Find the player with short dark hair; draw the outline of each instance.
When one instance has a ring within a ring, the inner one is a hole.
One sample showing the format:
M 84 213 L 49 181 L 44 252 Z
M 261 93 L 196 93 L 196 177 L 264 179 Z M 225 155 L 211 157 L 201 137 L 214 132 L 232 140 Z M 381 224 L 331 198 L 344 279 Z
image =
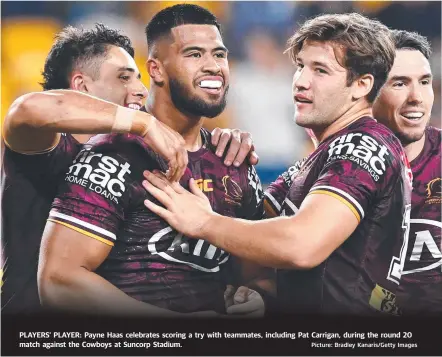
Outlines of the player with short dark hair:
M 380 312 L 398 314 L 394 296 L 400 276 L 400 263 L 391 257 L 397 254 L 396 246 L 408 234 L 411 182 L 407 174 L 408 164 L 401 144 L 391 131 L 372 118 L 372 102 L 394 63 L 394 46 L 389 29 L 380 23 L 357 14 L 321 15 L 304 23 L 289 41 L 289 51 L 297 66 L 293 81 L 293 93 L 296 109 L 295 117 L 297 124 L 312 130 L 319 142 L 318 148 L 294 170 L 290 188 L 281 208 L 281 217 L 254 222 L 221 216 L 213 212 L 208 201 L 197 189 L 194 181 L 190 181 L 191 194 L 177 183 L 170 183 L 163 176 L 146 171 L 145 188 L 165 206 L 160 206 L 151 200 L 146 200 L 146 206 L 165 219 L 180 232 L 194 238 L 202 238 L 228 252 L 269 267 L 277 268 L 277 286 L 279 305 L 282 312 L 368 314 Z
M 127 131 L 140 136 L 145 142 L 169 162 L 169 172 L 172 178 L 179 178 L 184 172 L 187 161 L 187 153 L 184 148 L 182 137 L 147 113 L 139 111 L 148 92 L 140 80 L 140 75 L 133 58 L 134 52 L 130 39 L 115 30 L 98 23 L 93 29 L 85 30 L 68 26 L 58 34 L 45 63 L 43 87 L 46 91 L 26 94 L 15 101 L 4 120 L 3 138 L 6 145 L 2 165 L 2 254 L 3 262 L 2 313 L 15 313 L 32 311 L 40 307 L 37 288 L 37 269 L 38 253 L 42 234 L 56 190 L 57 184 L 80 149 L 82 144 L 88 140 L 92 134 Z M 232 151 L 245 150 L 237 141 L 250 139 L 237 134 L 230 146 L 228 155 L 235 155 Z M 224 149 L 228 132 L 224 131 L 222 140 Z
M 386 83 L 382 88 L 373 108 L 375 116 L 382 123 L 389 127 L 401 141 L 410 162 L 413 178 L 413 187 L 411 205 L 411 218 L 410 233 L 399 258 L 402 265 L 402 276 L 397 295 L 398 304 L 406 314 L 433 314 L 442 312 L 442 274 L 441 269 L 442 257 L 441 234 L 442 230 L 441 195 L 441 130 L 428 125 L 431 115 L 434 98 L 432 83 L 433 78 L 429 60 L 432 48 L 426 38 L 416 33 L 400 30 L 392 31 L 396 49 L 396 58 Z
M 109 314 L 178 316 L 183 313 L 210 310 L 225 313 L 224 292 L 230 277 L 228 266 L 229 254 L 204 240 L 191 240 L 174 230 L 163 220 L 144 207 L 143 202 L 147 195 L 141 184 L 143 169 L 162 169 L 161 160 L 138 138 L 132 135 L 111 134 L 95 136 L 75 159 L 54 202 L 43 238 L 39 271 L 39 288 L 43 304 L 51 307 Z M 193 176 L 218 213 L 235 217 L 252 218 L 259 213 L 258 204 L 262 191 L 254 167 L 246 165 L 226 167 L 215 153 L 210 134 L 202 128 L 204 117 L 213 117 L 223 111 L 229 82 L 229 71 L 227 55 L 216 21 L 211 13 L 197 5 L 177 5 L 160 11 L 147 26 L 149 56 L 147 67 L 151 80 L 151 88 L 145 110 L 182 135 L 188 152 L 189 163 L 182 181 L 183 185 Z

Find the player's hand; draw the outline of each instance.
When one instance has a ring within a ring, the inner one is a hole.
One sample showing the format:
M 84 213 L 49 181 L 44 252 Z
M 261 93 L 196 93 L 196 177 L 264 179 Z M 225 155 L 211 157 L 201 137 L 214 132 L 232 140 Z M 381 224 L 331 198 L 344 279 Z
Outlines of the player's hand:
M 167 161 L 169 167 L 167 174 L 167 178 L 172 181 L 177 181 L 181 178 L 185 171 L 187 166 L 188 160 L 187 150 L 185 148 L 185 142 L 181 135 L 163 123 L 155 119 L 154 119 L 149 129 L 142 139 L 157 153 Z
M 192 318 L 217 318 L 221 316 L 220 314 L 215 311 L 197 311 L 199 312 L 187 313 L 186 312 L 185 317 Z
M 227 153 L 224 160 L 224 165 L 229 166 L 233 163 L 237 167 L 243 163 L 246 157 L 248 158 L 248 162 L 252 165 L 256 165 L 258 163 L 259 159 L 254 147 L 251 134 L 248 132 L 243 132 L 238 129 L 225 129 L 215 128 L 212 132 L 212 145 L 216 146 L 216 154 L 219 158 L 223 156 L 227 148 Z
M 153 173 L 145 170 L 143 174 L 146 179 L 142 183 L 145 189 L 155 198 L 166 207 L 165 208 L 158 205 L 149 200 L 144 201 L 145 206 L 154 213 L 166 220 L 173 228 L 189 237 L 199 238 L 205 225 L 209 220 L 213 212 L 208 199 L 198 187 L 193 178 L 189 180 L 189 186 L 190 192 L 185 189 L 177 182 L 169 182 L 164 174 L 156 170 Z
M 245 286 L 242 286 L 235 290 L 235 289 L 232 285 L 228 285 L 224 294 L 225 303 L 227 312 L 228 315 L 238 317 L 244 317 L 248 318 L 253 317 L 264 317 L 265 307 L 264 300 L 258 292 L 249 288 Z

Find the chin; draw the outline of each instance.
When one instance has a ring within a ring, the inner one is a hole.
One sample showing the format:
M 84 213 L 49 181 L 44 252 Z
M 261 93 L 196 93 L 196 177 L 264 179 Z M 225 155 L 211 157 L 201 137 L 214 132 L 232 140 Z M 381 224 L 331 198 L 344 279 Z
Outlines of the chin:
M 396 135 L 399 138 L 403 145 L 411 144 L 411 143 L 419 141 L 424 136 L 425 130 L 425 126 L 422 130 L 421 128 L 413 130 L 406 130 L 398 132 Z

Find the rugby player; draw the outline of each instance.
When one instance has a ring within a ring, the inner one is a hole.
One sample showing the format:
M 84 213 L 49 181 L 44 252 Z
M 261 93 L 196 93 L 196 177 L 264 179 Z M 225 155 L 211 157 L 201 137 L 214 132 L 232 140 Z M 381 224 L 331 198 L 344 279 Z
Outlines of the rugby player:
M 163 220 L 144 207 L 143 202 L 148 196 L 141 184 L 144 169 L 161 169 L 161 161 L 140 138 L 133 135 L 110 134 L 94 136 L 75 159 L 53 204 L 43 238 L 39 270 L 39 289 L 42 303 L 51 307 L 107 314 L 178 316 L 182 313 L 210 310 L 225 313 L 224 292 L 231 276 L 228 263 L 229 254 L 204 240 L 191 240 L 174 230 Z M 229 72 L 226 49 L 222 41 L 217 20 L 210 12 L 196 5 L 178 5 L 160 11 L 146 27 L 149 55 L 147 66 L 152 85 L 145 110 L 181 134 L 184 139 L 190 162 L 181 182 L 185 184 L 192 177 L 196 179 L 203 194 L 207 195 L 216 212 L 234 217 L 253 218 L 260 213 L 258 206 L 262 192 L 259 180 L 252 165 L 225 166 L 212 145 L 210 133 L 202 129 L 203 117 L 215 117 L 224 110 L 229 84 Z
M 43 92 L 26 94 L 15 101 L 4 120 L 3 137 L 6 144 L 3 161 L 2 173 L 4 180 L 2 196 L 2 257 L 3 264 L 2 313 L 18 313 L 34 311 L 40 307 L 37 286 L 37 262 L 41 238 L 51 204 L 55 196 L 57 184 L 80 149 L 82 143 L 86 142 L 92 134 L 126 130 L 134 134 L 141 135 L 143 140 L 168 162 L 170 177 L 177 179 L 183 174 L 187 163 L 187 153 L 184 148 L 184 141 L 180 135 L 147 113 L 139 112 L 147 93 L 146 89 L 140 80 L 140 75 L 133 59 L 134 52 L 129 38 L 100 24 L 87 31 L 69 27 L 60 32 L 46 60 L 44 71 Z M 250 135 L 241 132 L 216 129 L 214 138 L 219 142 L 218 150 L 222 152 L 229 147 L 226 159 L 242 161 L 250 148 Z M 252 153 L 251 162 L 257 162 L 256 153 Z
M 382 123 L 389 127 L 401 141 L 410 163 L 413 177 L 413 187 L 411 205 L 411 216 L 410 233 L 398 258 L 402 265 L 402 276 L 397 295 L 398 304 L 405 314 L 427 314 L 442 313 L 442 258 L 441 233 L 442 229 L 441 204 L 441 130 L 428 125 L 434 100 L 434 94 L 432 86 L 432 73 L 429 61 L 432 49 L 426 38 L 416 33 L 395 30 L 392 31 L 396 49 L 396 57 L 388 78 L 373 106 L 374 116 Z
M 401 144 L 392 132 L 372 118 L 372 103 L 385 81 L 394 61 L 395 50 L 389 29 L 380 23 L 357 14 L 322 15 L 306 22 L 289 41 L 289 51 L 297 66 L 293 81 L 293 93 L 296 109 L 295 117 L 297 124 L 312 130 L 319 142 L 318 148 L 300 165 L 281 209 L 281 217 L 255 222 L 221 216 L 212 211 L 208 200 L 198 189 L 193 179 L 189 184 L 192 194 L 176 183 L 170 183 L 162 175 L 146 172 L 144 186 L 165 208 L 150 200 L 144 202 L 148 208 L 165 219 L 176 229 L 189 237 L 204 238 L 211 243 L 237 256 L 271 267 L 278 268 L 277 281 L 278 299 L 282 312 L 369 314 L 381 312 L 399 314 L 394 295 L 400 276 L 400 264 L 392 258 L 396 246 L 408 232 L 410 207 L 411 182 L 407 174 L 409 167 Z

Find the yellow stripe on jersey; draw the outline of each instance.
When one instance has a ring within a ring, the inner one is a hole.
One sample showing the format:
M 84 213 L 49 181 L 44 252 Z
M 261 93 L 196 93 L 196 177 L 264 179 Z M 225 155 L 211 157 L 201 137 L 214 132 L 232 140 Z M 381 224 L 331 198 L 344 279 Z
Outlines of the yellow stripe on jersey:
M 359 225 L 361 218 L 358 212 L 354 207 L 352 203 L 351 203 L 341 196 L 340 196 L 337 194 L 324 190 L 314 190 L 316 191 L 312 191 L 308 194 L 325 194 L 333 197 L 337 199 L 346 205 L 353 213 L 356 217 Z
M 88 236 L 106 244 L 110 246 L 114 246 L 114 244 L 113 242 L 98 236 L 90 232 L 77 227 L 69 224 L 67 223 L 52 219 L 49 218 L 48 221 L 49 221 L 63 225 L 69 228 Z
M 274 209 L 271 204 L 267 201 L 267 198 L 264 198 L 264 208 L 266 215 L 267 218 L 271 218 L 279 216 L 279 215 Z

